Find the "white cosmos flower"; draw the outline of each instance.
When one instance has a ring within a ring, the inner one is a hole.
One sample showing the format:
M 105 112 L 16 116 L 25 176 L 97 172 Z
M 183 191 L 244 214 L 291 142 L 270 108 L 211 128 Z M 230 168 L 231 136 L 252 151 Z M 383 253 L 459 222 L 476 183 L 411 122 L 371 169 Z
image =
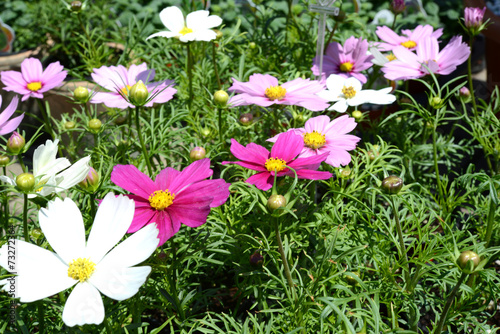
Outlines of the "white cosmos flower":
M 347 110 L 348 106 L 358 106 L 365 103 L 380 104 L 392 104 L 396 99 L 394 95 L 389 94 L 393 89 L 389 87 L 379 90 L 362 90 L 362 85 L 360 81 L 354 77 L 344 78 L 336 74 L 332 74 L 327 78 L 326 83 L 327 89 L 317 93 L 317 95 L 329 101 L 336 102 L 327 110 L 334 110 L 338 112 L 343 113 Z
M 134 215 L 135 206 L 134 201 L 122 195 L 116 196 L 110 192 L 100 203 L 87 243 L 85 239 L 85 228 L 81 214 L 75 203 L 69 198 L 50 201 L 47 209 L 41 209 L 39 213 L 40 227 L 54 252 L 20 240 L 15 240 L 16 261 L 15 270 L 10 270 L 8 264 L 9 246 L 5 243 L 0 249 L 0 265 L 10 271 L 16 273 L 14 295 L 22 302 L 31 302 L 51 296 L 76 285 L 67 300 L 63 310 L 62 319 L 67 326 L 90 324 L 99 324 L 103 321 L 105 313 L 100 293 L 116 300 L 124 300 L 133 296 L 144 283 L 151 270 L 149 266 L 132 267 L 147 259 L 154 251 L 158 243 L 158 230 L 155 224 L 149 224 L 118 245 L 114 247 L 123 237 L 130 226 Z M 9 291 L 11 278 L 0 281 L 4 291 Z
M 67 158 L 56 158 L 59 140 L 57 138 L 55 141 L 47 140 L 45 144 L 40 145 L 34 152 L 33 159 L 33 174 L 37 183 L 35 187 L 36 194 L 29 194 L 28 197 L 31 198 L 38 196 L 36 195 L 46 196 L 54 192 L 59 192 L 71 188 L 80 182 L 85 179 L 90 169 L 89 160 L 90 162 L 90 156 L 82 158 L 72 165 Z M 11 179 L 6 176 L 0 176 L 0 180 L 12 185 L 16 185 L 15 179 Z
M 199 10 L 188 14 L 185 21 L 181 11 L 178 7 L 172 6 L 164 9 L 160 12 L 160 18 L 162 22 L 169 31 L 163 31 L 150 35 L 146 40 L 151 38 L 160 36 L 169 38 L 174 37 L 179 38 L 180 42 L 199 41 L 210 41 L 216 39 L 216 33 L 210 28 L 214 28 L 222 24 L 222 19 L 216 15 L 209 15 L 209 12 L 205 10 Z
M 397 60 L 393 53 L 389 53 L 385 55 L 380 52 L 377 47 L 371 47 L 369 50 L 371 55 L 375 56 L 372 60 L 372 63 L 379 66 L 383 66 L 387 63 L 393 60 Z

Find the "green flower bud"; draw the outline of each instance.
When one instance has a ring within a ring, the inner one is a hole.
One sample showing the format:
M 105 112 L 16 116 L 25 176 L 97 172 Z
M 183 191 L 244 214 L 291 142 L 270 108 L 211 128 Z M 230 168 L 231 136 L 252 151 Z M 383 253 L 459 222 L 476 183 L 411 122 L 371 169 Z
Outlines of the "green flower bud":
M 286 205 L 286 200 L 284 196 L 280 195 L 271 195 L 267 203 L 268 208 L 272 210 L 275 210 L 279 208 L 287 206 Z
M 250 113 L 245 113 L 240 116 L 239 120 L 242 125 L 247 126 L 251 124 L 252 124 L 253 119 L 253 115 Z
M 463 272 L 470 275 L 479 264 L 480 262 L 480 258 L 478 254 L 472 251 L 466 251 L 462 252 L 457 260 L 457 264 L 462 268 Z
M 99 175 L 92 166 L 90 169 L 85 179 L 80 182 L 79 184 L 83 189 L 88 191 L 93 192 L 98 188 L 99 184 Z
M 204 137 L 208 137 L 211 133 L 211 131 L 207 128 L 203 128 L 201 131 L 202 136 Z
M 74 12 L 80 12 L 82 8 L 82 2 L 80 1 L 72 1 L 71 4 L 71 10 Z
M 216 34 L 216 40 L 218 40 L 223 37 L 223 32 L 217 29 L 213 29 L 213 30 Z
M 82 103 L 86 103 L 89 100 L 90 94 L 88 89 L 84 87 L 80 86 L 79 86 L 74 90 L 73 95 L 73 97 L 78 101 Z
M 14 131 L 11 136 L 8 140 L 7 145 L 7 147 L 10 153 L 14 154 L 18 154 L 21 152 L 25 145 L 25 138 L 15 131 Z
M 256 250 L 249 258 L 250 265 L 254 267 L 262 267 L 263 263 L 263 259 L 264 259 L 262 255 L 259 251 Z
M 354 110 L 352 113 L 352 118 L 353 116 L 356 120 L 360 120 L 361 119 L 363 115 L 361 111 L 357 110 Z
M 117 125 L 121 125 L 125 123 L 127 119 L 125 116 L 120 116 L 114 119 L 114 123 Z
M 345 278 L 346 280 L 349 284 L 354 286 L 359 284 L 357 280 L 350 275 L 345 275 Z M 355 271 L 351 273 L 353 274 L 359 278 L 359 272 Z
M 220 90 L 214 93 L 214 101 L 217 105 L 222 106 L 226 106 L 227 103 L 229 99 L 229 95 L 224 90 Z
M 294 115 L 294 120 L 295 120 L 300 123 L 304 123 L 307 119 L 302 113 L 299 113 Z
M 348 168 L 343 168 L 345 169 L 341 169 L 340 172 L 339 176 L 343 179 L 347 179 L 351 177 L 351 170 Z
M 19 174 L 16 178 L 16 184 L 19 190 L 23 192 L 31 192 L 35 184 L 35 177 L 30 173 L 21 173 L 23 174 Z
M 196 161 L 205 158 L 206 152 L 204 148 L 203 147 L 199 147 L 197 146 L 190 151 L 190 157 L 191 161 Z
M 42 238 L 43 237 L 43 233 L 41 229 L 39 228 L 33 228 L 30 233 L 34 240 L 37 240 Z
M 390 194 L 398 194 L 401 189 L 403 185 L 403 180 L 399 177 L 393 175 L 386 177 L 382 182 L 382 186 L 383 190 Z
M 434 96 L 429 100 L 429 104 L 435 109 L 439 109 L 439 108 L 443 107 L 445 101 L 438 96 Z
M 130 103 L 136 106 L 142 106 L 146 103 L 149 96 L 149 92 L 146 86 L 141 79 L 137 83 L 132 86 L 129 92 L 129 97 Z
M 88 124 L 89 127 L 91 131 L 96 133 L 100 130 L 102 126 L 102 122 L 98 119 L 91 119 Z
M 303 6 L 299 4 L 296 4 L 292 6 L 292 12 L 294 15 L 298 15 L 301 14 L 304 8 Z
M 256 43 L 252 42 L 251 41 L 248 45 L 250 49 L 255 49 L 257 47 Z
M 76 123 L 72 121 L 67 121 L 66 123 L 65 121 L 64 128 L 67 130 L 74 129 L 76 125 Z
M 3 167 L 8 165 L 10 161 L 10 158 L 9 157 L 4 155 L 0 155 L 0 167 Z

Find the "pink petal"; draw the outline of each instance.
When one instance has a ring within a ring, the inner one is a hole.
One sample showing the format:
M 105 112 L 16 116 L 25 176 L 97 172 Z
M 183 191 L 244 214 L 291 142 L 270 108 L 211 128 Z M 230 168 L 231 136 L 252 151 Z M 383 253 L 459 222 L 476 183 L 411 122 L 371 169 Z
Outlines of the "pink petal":
M 155 182 L 157 190 L 162 190 L 164 191 L 168 189 L 170 190 L 170 185 L 174 179 L 175 179 L 179 176 L 181 172 L 174 169 L 170 167 L 168 167 L 164 169 L 156 176 Z
M 204 198 L 197 197 L 197 198 L 190 196 L 183 198 L 183 202 L 182 202 L 176 198 L 175 202 L 172 206 L 167 209 L 173 221 L 177 221 L 181 223 L 190 227 L 198 227 L 202 225 L 206 222 L 207 217 L 210 212 L 210 204 L 213 198 L 209 197 L 202 197 Z
M 186 187 L 190 184 L 200 181 L 212 176 L 213 172 L 210 168 L 210 159 L 206 158 L 194 162 L 187 167 L 183 169 L 179 175 L 174 179 L 172 181 L 168 189 L 173 193 L 178 194 Z
M 159 242 L 158 246 L 162 245 L 169 239 L 179 231 L 181 224 L 181 222 L 173 217 L 169 213 L 169 209 L 162 211 L 158 211 L 157 217 L 154 219 L 156 223 L 159 230 Z
M 38 91 L 42 93 L 59 86 L 62 84 L 67 75 L 67 71 L 62 70 L 65 68 L 58 62 L 56 62 L 48 65 L 48 66 L 45 70 L 42 75 L 42 88 Z
M 24 112 L 23 114 L 8 121 L 3 124 L 0 123 L 0 135 L 4 135 L 12 132 L 17 129 L 24 117 Z
M 231 145 L 230 150 L 233 155 L 238 159 L 248 163 L 255 164 L 257 166 L 264 166 L 265 162 L 269 157 L 269 151 L 263 147 L 259 145 L 252 143 L 249 144 L 245 147 L 238 143 L 235 139 L 231 139 Z
M 21 64 L 21 72 L 25 82 L 27 83 L 36 82 L 42 82 L 42 74 L 43 70 L 41 62 L 38 59 L 34 58 L 26 58 Z
M 293 132 L 286 132 L 279 136 L 272 148 L 270 157 L 275 158 L 283 159 L 287 163 L 296 157 L 302 150 L 304 146 L 303 138 L 299 135 L 297 135 Z
M 148 199 L 150 195 L 154 193 L 157 189 L 155 183 L 147 176 L 140 171 L 133 165 L 116 165 L 113 169 L 111 176 L 111 181 L 118 186 L 124 189 L 145 199 Z
M 255 185 L 257 188 L 266 191 L 270 189 L 271 189 L 274 182 L 274 176 L 270 173 L 266 171 L 267 172 L 264 172 L 258 173 L 248 178 L 245 182 Z
M 302 179 L 319 180 L 326 180 L 332 178 L 332 173 L 328 172 L 310 170 L 306 169 L 302 169 L 297 171 L 297 174 L 298 178 Z
M 195 198 L 212 198 L 210 205 L 210 207 L 217 207 L 225 203 L 229 196 L 229 188 L 230 184 L 225 182 L 223 179 L 217 179 L 215 180 L 206 180 L 195 183 L 191 185 L 178 195 L 175 200 L 177 204 L 181 200 L 186 196 L 189 196 Z
M 27 89 L 27 83 L 20 72 L 12 71 L 4 71 L 0 73 L 2 82 L 5 86 L 3 89 L 7 91 L 13 91 L 17 93 L 22 95 L 29 94 L 31 91 Z
M 7 108 L 2 112 L 0 114 L 0 127 L 1 127 L 3 123 L 7 121 L 14 113 L 15 112 L 18 105 L 19 99 L 16 95 L 11 101 L 11 102 Z M 0 107 L 1 105 L 1 101 L 2 101 L 0 96 Z

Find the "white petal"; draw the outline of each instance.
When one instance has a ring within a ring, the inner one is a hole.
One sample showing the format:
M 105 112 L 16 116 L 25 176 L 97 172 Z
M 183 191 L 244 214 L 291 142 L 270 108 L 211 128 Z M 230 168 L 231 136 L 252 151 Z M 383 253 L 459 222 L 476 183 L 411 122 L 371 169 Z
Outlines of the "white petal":
M 162 31 L 151 35 L 146 38 L 146 40 L 151 39 L 149 38 L 160 37 L 165 37 L 169 38 L 179 36 L 181 35 L 178 33 L 166 31 Z
M 61 179 L 57 182 L 57 186 L 54 192 L 59 192 L 70 188 L 74 186 L 85 179 L 88 174 L 90 170 L 89 160 L 90 162 L 90 155 L 81 159 L 76 162 L 70 167 L 56 176 Z
M 0 181 L 2 181 L 6 183 L 14 186 L 16 185 L 16 181 L 13 179 L 11 179 L 6 176 L 2 175 L 1 177 L 0 175 Z
M 0 265 L 9 271 L 17 274 L 14 280 L 8 279 L 0 281 L 0 285 L 4 285 L 3 290 L 7 291 L 14 290 L 16 298 L 20 298 L 20 302 L 31 302 L 45 298 L 67 289 L 76 283 L 77 281 L 69 277 L 67 273 L 68 268 L 55 253 L 49 251 L 35 245 L 20 240 L 16 240 L 14 245 L 11 243 L 3 245 L 0 249 Z M 10 249 L 11 253 L 15 246 L 15 263 L 12 263 L 13 259 L 8 259 Z M 11 289 L 11 282 L 15 284 L 15 288 Z M 14 269 L 9 266 L 14 264 Z
M 68 264 L 75 259 L 85 256 L 85 229 L 81 213 L 75 203 L 69 198 L 62 200 L 58 198 L 48 203 L 47 209 L 43 208 L 39 211 L 39 220 L 40 226 L 47 240 L 56 253 L 60 256 L 63 261 Z
M 47 140 L 46 143 L 41 145 L 35 149 L 33 156 L 33 173 L 35 176 L 46 175 L 50 176 L 65 168 L 67 168 L 70 164 L 68 160 L 64 158 L 56 159 L 57 152 L 58 148 L 58 144 L 59 140 L 57 138 L 55 141 Z
M 353 87 L 356 92 L 357 92 L 361 91 L 362 87 L 362 85 L 360 81 L 354 77 L 349 77 L 349 78 L 345 80 L 344 85 L 346 87 Z
M 174 6 L 163 9 L 160 13 L 160 19 L 167 29 L 174 33 L 177 33 L 184 28 L 185 25 L 184 16 L 179 8 Z
M 100 293 L 95 287 L 85 281 L 76 285 L 68 298 L 63 311 L 62 318 L 64 323 L 68 326 L 72 327 L 76 325 L 93 324 L 100 324 L 104 319 L 105 312 L 104 307 Z
M 213 30 L 209 29 L 205 29 L 207 30 L 200 30 L 196 31 L 189 35 L 193 35 L 194 39 L 194 40 L 201 41 L 210 41 L 216 39 L 216 34 Z
M 124 300 L 129 298 L 136 294 L 139 289 L 144 283 L 147 277 L 151 271 L 151 267 L 147 266 L 141 266 L 143 267 L 121 268 L 106 268 L 96 269 L 96 271 L 89 280 L 100 292 L 109 297 L 116 300 Z
M 345 99 L 344 99 L 337 102 L 332 106 L 327 110 L 334 110 L 340 113 L 345 113 L 348 107 L 347 103 Z
M 205 10 L 199 10 L 189 13 L 186 17 L 186 26 L 194 31 L 195 31 L 203 29 L 207 29 L 205 22 L 208 18 L 209 12 Z
M 337 101 L 340 99 L 338 90 L 337 92 L 336 92 L 329 90 L 324 90 L 317 93 L 316 94 L 316 95 L 329 101 Z
M 112 193 L 108 193 L 103 200 L 98 208 L 94 222 L 87 243 L 86 256 L 91 258 L 94 263 L 98 264 L 107 252 L 121 240 L 130 226 L 133 219 L 135 208 L 135 204 L 133 200 L 122 195 L 116 196 Z
M 347 79 L 341 76 L 335 74 L 331 74 L 326 80 L 326 85 L 328 89 L 329 90 L 335 94 L 339 94 L 344 86 Z

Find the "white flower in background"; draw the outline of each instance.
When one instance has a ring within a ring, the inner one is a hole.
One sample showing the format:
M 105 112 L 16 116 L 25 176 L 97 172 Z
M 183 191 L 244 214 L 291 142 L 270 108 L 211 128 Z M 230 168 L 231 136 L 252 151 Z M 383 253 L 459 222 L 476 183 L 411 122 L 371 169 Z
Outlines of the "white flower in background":
M 20 240 L 15 240 L 16 254 L 16 276 L 0 281 L 3 290 L 8 291 L 11 284 L 15 284 L 14 298 L 20 298 L 20 302 L 31 302 L 52 296 L 75 285 L 67 300 L 63 310 L 62 319 L 67 326 L 90 324 L 99 324 L 103 321 L 105 313 L 104 306 L 100 293 L 119 301 L 132 297 L 144 283 L 151 270 L 149 266 L 132 267 L 148 259 L 158 246 L 158 230 L 155 224 L 149 224 L 114 247 L 123 237 L 130 226 L 134 215 L 135 206 L 134 201 L 122 195 L 116 196 L 110 192 L 100 203 L 87 243 L 85 239 L 85 228 L 81 214 L 75 203 L 69 198 L 50 201 L 47 208 L 39 210 L 39 221 L 41 229 L 54 252 Z M 8 245 L 4 244 L 0 249 L 0 265 L 9 271 L 8 260 Z
M 46 196 L 54 192 L 59 192 L 71 188 L 80 182 L 85 179 L 90 169 L 89 160 L 90 162 L 90 156 L 82 158 L 72 165 L 67 158 L 56 158 L 59 140 L 57 138 L 55 141 L 47 140 L 45 144 L 40 145 L 34 152 L 33 159 L 33 174 L 37 182 L 34 189 L 37 194 L 29 194 L 28 197 L 31 198 L 38 196 L 36 195 Z M 6 176 L 0 176 L 0 180 L 15 186 L 16 184 L 15 178 L 11 179 Z
M 347 110 L 348 106 L 358 106 L 365 103 L 378 104 L 392 104 L 396 99 L 394 95 L 389 94 L 393 89 L 389 87 L 379 90 L 362 90 L 362 85 L 360 81 L 354 77 L 344 78 L 338 75 L 331 74 L 326 81 L 327 89 L 317 93 L 317 95 L 329 101 L 336 102 L 327 110 L 334 110 L 338 112 L 343 113 Z
M 201 41 L 210 41 L 216 39 L 216 33 L 210 28 L 214 28 L 222 24 L 222 20 L 219 16 L 213 15 L 209 16 L 209 12 L 205 10 L 199 10 L 188 14 L 185 21 L 181 10 L 177 7 L 174 6 L 163 9 L 160 13 L 160 18 L 162 22 L 169 31 L 163 31 L 150 35 L 146 40 L 151 38 L 160 36 L 169 38 L 174 37 L 179 38 L 180 42 Z
M 377 47 L 371 47 L 369 50 L 371 55 L 375 58 L 373 60 L 372 58 L 372 63 L 379 66 L 383 66 L 387 63 L 393 60 L 397 59 L 392 52 L 384 55 L 379 51 Z

